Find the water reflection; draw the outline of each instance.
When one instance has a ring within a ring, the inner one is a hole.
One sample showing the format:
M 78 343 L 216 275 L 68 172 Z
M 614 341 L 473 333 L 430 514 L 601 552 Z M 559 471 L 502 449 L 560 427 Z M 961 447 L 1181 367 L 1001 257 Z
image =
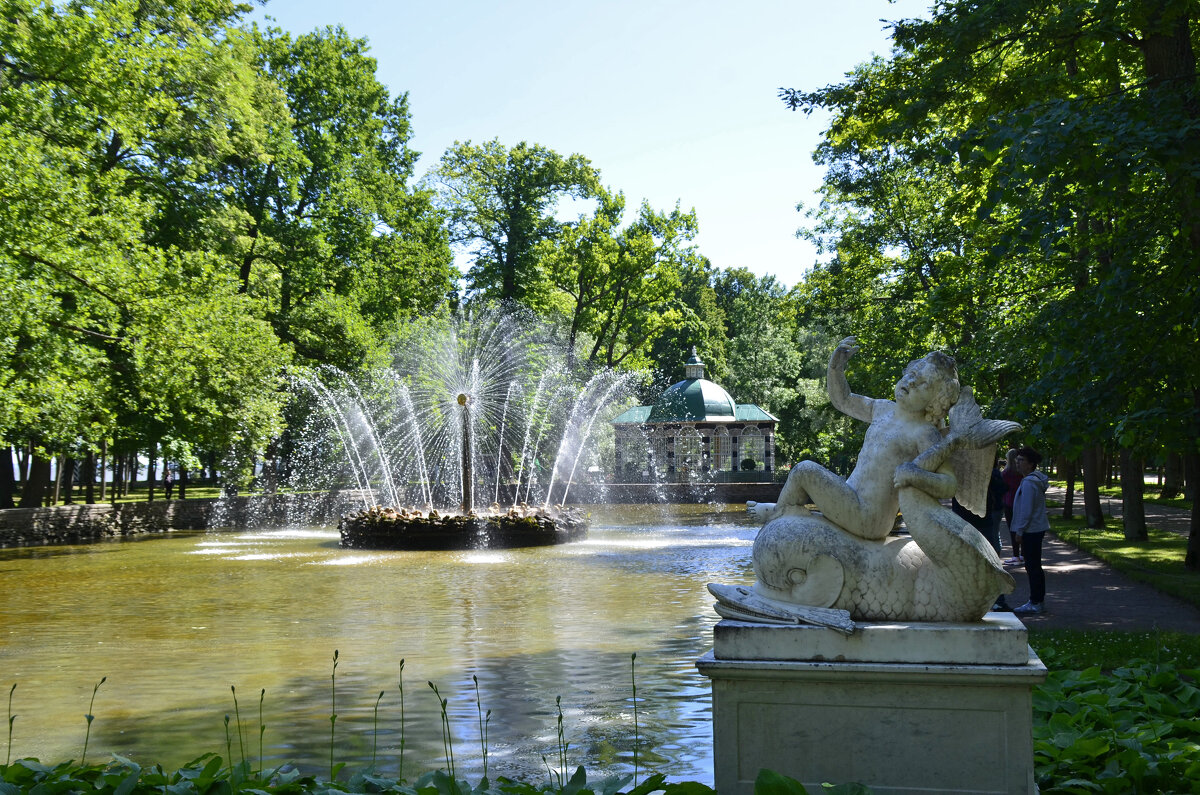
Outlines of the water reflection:
M 711 506 L 596 507 L 587 541 L 546 549 L 434 553 L 350 551 L 338 548 L 336 531 L 320 528 L 193 534 L 74 547 L 20 549 L 0 551 L 4 587 L 0 593 L 0 686 L 17 682 L 12 755 L 57 760 L 79 756 L 86 726 L 83 716 L 95 681 L 108 677 L 97 698 L 89 754 L 111 752 L 175 767 L 208 750 L 226 754 L 225 714 L 237 729 L 231 685 L 236 687 L 244 740 L 232 735 L 233 754 L 258 760 L 259 694 L 264 688 L 265 764 L 289 761 L 316 772 L 328 767 L 332 653 L 339 649 L 335 759 L 354 767 L 369 763 L 375 743 L 382 772 L 400 774 L 400 661 L 403 657 L 405 776 L 444 764 L 438 703 L 426 682 L 433 681 L 448 700 L 459 773 L 482 773 L 474 674 L 483 711 L 489 710 L 489 774 L 544 776 L 542 757 L 556 758 L 556 696 L 561 696 L 571 765 L 584 764 L 596 772 L 630 770 L 633 747 L 630 653 L 637 652 L 640 759 L 674 777 L 712 781 L 709 683 L 695 671 L 694 660 L 709 647 L 714 616 L 705 582 L 748 582 L 753 528 L 740 511 Z M 376 733 L 373 708 L 383 690 Z

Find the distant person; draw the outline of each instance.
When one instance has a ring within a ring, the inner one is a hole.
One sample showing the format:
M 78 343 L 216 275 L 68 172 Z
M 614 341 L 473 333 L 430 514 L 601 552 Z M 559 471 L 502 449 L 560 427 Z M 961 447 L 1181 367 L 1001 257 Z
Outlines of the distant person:
M 1003 500 L 1005 492 L 1005 486 L 999 469 L 994 466 L 987 490 L 985 512 L 984 516 L 978 516 L 960 504 L 956 498 L 952 500 L 952 511 L 973 526 L 984 538 L 999 556 L 1002 552 L 999 534 L 1000 519 L 1003 513 Z M 1000 594 L 991 610 L 1008 612 L 1012 610 L 1004 596 Z
M 1021 553 L 1021 538 L 1012 530 L 1013 514 L 1013 503 L 1022 478 L 1014 464 L 1018 452 L 1014 449 L 1009 449 L 1006 454 L 1006 460 L 1005 467 L 1001 473 L 1006 489 L 1003 499 L 1003 511 L 1005 520 L 1008 527 L 1013 551 L 1013 556 L 1003 562 L 1007 565 L 1018 565 L 1024 562 Z
M 170 467 L 165 467 L 162 482 L 166 501 L 171 501 L 174 484 L 174 477 Z
M 1046 474 L 1037 469 L 1043 457 L 1035 450 L 1027 446 L 1017 451 L 1015 466 L 1022 476 L 1013 504 L 1012 531 L 1019 536 L 1030 589 L 1029 602 L 1012 610 L 1017 615 L 1041 614 L 1044 610 L 1045 577 L 1042 565 L 1042 551 L 1045 532 L 1049 529 L 1045 498 L 1049 480 Z

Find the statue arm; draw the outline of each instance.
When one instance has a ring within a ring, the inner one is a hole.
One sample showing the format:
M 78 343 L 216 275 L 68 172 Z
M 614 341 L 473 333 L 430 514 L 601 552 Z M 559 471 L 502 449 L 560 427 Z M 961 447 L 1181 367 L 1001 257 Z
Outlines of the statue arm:
M 923 444 L 925 449 L 912 461 L 898 466 L 894 475 L 894 486 L 899 489 L 909 486 L 915 487 L 937 499 L 949 499 L 955 495 L 958 484 L 951 462 L 951 453 L 963 444 L 962 440 L 954 435 L 943 437 L 940 431 L 930 426 Z
M 948 499 L 954 496 L 957 490 L 957 480 L 950 466 L 946 464 L 935 471 L 930 471 L 913 462 L 900 465 L 896 470 L 894 476 L 894 486 L 898 489 L 909 487 L 914 487 L 937 499 Z
M 832 354 L 827 371 L 827 391 L 831 403 L 835 408 L 848 416 L 868 422 L 873 421 L 875 400 L 851 392 L 845 373 L 846 362 L 859 350 L 853 335 L 842 340 Z

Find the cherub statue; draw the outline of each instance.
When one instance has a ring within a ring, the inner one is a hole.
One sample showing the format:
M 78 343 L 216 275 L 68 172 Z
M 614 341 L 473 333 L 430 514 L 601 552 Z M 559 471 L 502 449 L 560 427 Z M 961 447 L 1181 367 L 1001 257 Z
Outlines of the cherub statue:
M 848 415 L 870 422 L 855 470 L 846 481 L 810 461 L 793 468 L 776 504 L 747 505 L 766 520 L 751 553 L 757 582 L 752 589 L 710 583 L 709 590 L 718 598 L 717 611 L 726 617 L 773 622 L 809 622 L 852 632 L 854 620 L 972 621 L 983 617 L 999 594 L 1012 592 L 1014 582 L 982 535 L 939 501 L 954 496 L 970 510 L 983 509 L 996 441 L 1021 428 L 1014 422 L 984 419 L 970 388 L 960 388 L 954 359 L 938 351 L 909 364 L 895 388 L 895 401 L 870 399 L 851 393 L 844 375 L 845 362 L 858 350 L 853 336 L 840 342 L 829 363 L 829 392 L 833 404 Z M 911 536 L 887 538 L 900 510 Z M 815 504 L 820 513 L 809 512 L 806 503 Z
M 897 477 L 897 468 L 943 440 L 942 421 L 959 396 L 960 390 L 954 359 L 938 351 L 910 363 L 894 389 L 895 400 L 872 399 L 851 392 L 845 373 L 846 363 L 859 349 L 853 336 L 843 339 L 832 354 L 828 367 L 828 393 L 833 406 L 847 415 L 870 423 L 855 469 L 846 481 L 815 462 L 807 461 L 794 465 L 776 503 L 747 503 L 751 513 L 767 521 L 783 515 L 800 513 L 808 502 L 814 504 L 826 518 L 848 532 L 864 539 L 881 540 L 892 531 L 898 508 L 898 488 L 912 484 L 947 498 L 955 493 L 953 485 L 934 472 L 906 470 L 902 478 Z

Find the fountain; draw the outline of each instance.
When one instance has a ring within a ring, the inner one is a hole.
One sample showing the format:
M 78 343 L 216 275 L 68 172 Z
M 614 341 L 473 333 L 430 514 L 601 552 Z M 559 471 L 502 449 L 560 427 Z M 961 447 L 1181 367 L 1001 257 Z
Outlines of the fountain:
M 342 547 L 402 549 L 496 548 L 563 543 L 587 534 L 582 516 L 565 505 L 584 463 L 597 461 L 596 419 L 618 410 L 626 394 L 630 376 L 603 369 L 585 380 L 570 371 L 561 352 L 537 335 L 537 327 L 517 312 L 490 310 L 469 315 L 428 318 L 411 326 L 393 365 L 357 378 L 327 368 L 294 376 L 295 411 L 307 414 L 303 431 L 286 440 L 291 460 L 316 462 L 292 478 L 294 488 L 311 488 L 313 471 L 350 471 L 351 498 L 359 504 L 339 522 Z

